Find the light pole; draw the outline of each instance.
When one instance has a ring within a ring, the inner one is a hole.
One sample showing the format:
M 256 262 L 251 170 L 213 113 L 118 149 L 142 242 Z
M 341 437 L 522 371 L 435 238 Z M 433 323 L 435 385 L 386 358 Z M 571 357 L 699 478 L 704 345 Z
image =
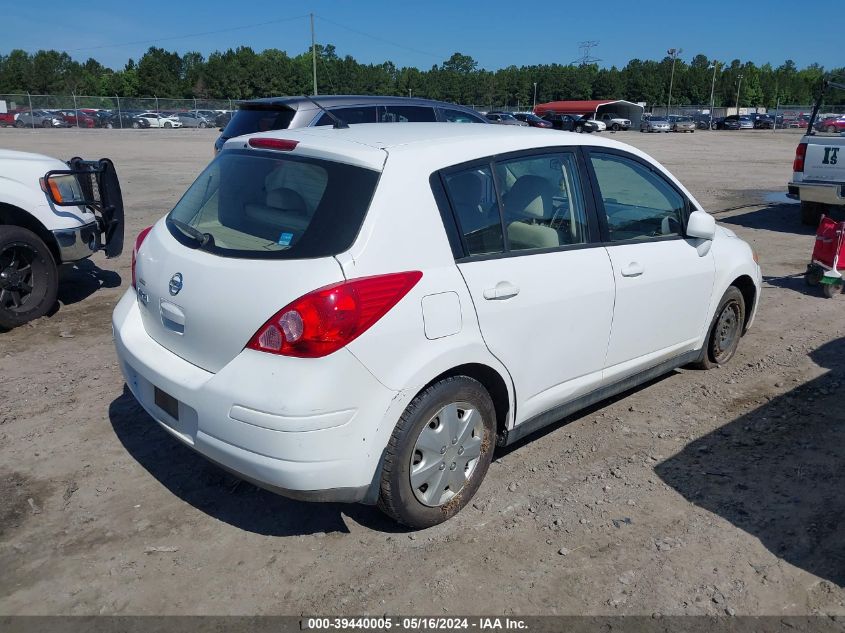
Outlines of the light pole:
M 670 84 L 668 101 L 667 110 L 667 117 L 669 116 L 671 105 L 671 100 L 673 84 L 674 73 L 675 63 L 678 56 L 682 53 L 682 49 L 669 48 L 667 53 L 672 59 L 672 66 L 670 80 Z
M 738 77 L 738 84 L 736 100 L 736 113 L 738 117 L 739 115 L 739 107 L 740 97 L 741 85 L 743 77 L 744 76 L 740 73 Z
M 715 81 L 718 65 L 718 61 L 714 60 L 712 62 L 713 71 L 713 75 L 711 83 L 710 110 L 710 115 L 711 119 L 709 128 L 712 130 L 712 126 L 715 119 L 714 112 L 715 104 L 714 99 L 714 95 Z
M 533 102 L 533 108 L 536 109 L 537 93 L 537 82 L 533 82 L 534 93 Z

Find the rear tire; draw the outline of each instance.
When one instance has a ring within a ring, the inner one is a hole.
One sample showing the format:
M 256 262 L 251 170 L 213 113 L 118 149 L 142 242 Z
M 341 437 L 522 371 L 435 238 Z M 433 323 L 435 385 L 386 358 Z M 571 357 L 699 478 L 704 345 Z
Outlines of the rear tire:
M 58 274 L 56 264 L 52 254 L 47 246 L 35 233 L 17 226 L 0 226 L 0 329 L 10 329 L 45 315 L 55 305 L 58 288 Z
M 826 130 L 828 133 L 832 133 L 836 132 L 836 127 L 834 126 L 828 126 Z
M 709 329 L 707 338 L 704 346 L 702 359 L 694 364 L 701 369 L 710 369 L 728 363 L 736 352 L 745 322 L 745 304 L 743 296 L 737 287 L 731 286 L 723 295 Z
M 382 511 L 397 521 L 415 529 L 427 528 L 445 521 L 456 514 L 472 499 L 488 470 L 495 446 L 495 411 L 489 394 L 480 382 L 465 376 L 457 376 L 444 379 L 428 387 L 411 401 L 396 425 L 385 452 L 378 505 Z
M 819 223 L 824 210 L 824 205 L 814 202 L 801 201 L 800 206 L 800 212 L 801 222 L 803 225 L 816 227 Z

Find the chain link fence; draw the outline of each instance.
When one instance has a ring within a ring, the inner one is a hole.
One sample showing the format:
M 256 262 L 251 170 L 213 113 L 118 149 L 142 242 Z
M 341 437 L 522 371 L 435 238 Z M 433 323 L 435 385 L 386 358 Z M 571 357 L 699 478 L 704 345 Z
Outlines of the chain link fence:
M 213 127 L 226 123 L 227 118 L 236 107 L 234 99 L 171 99 L 152 97 L 134 97 L 75 95 L 45 95 L 28 94 L 0 94 L 0 125 L 20 127 L 76 127 L 83 129 L 102 127 L 114 128 L 135 127 L 146 127 L 134 119 L 140 115 L 149 113 L 170 116 L 182 124 L 177 126 L 174 121 L 156 124 L 156 118 L 146 117 L 154 123 L 148 127 L 184 127 L 188 128 Z M 191 112 L 201 115 L 202 119 L 189 116 Z

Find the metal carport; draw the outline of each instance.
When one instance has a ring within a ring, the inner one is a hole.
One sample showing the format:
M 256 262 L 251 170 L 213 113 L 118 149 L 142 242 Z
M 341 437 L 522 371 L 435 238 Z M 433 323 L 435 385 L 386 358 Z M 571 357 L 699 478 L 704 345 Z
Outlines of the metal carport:
M 644 107 L 636 103 L 623 100 L 584 100 L 580 101 L 555 101 L 536 105 L 534 109 L 535 114 L 540 115 L 549 112 L 561 114 L 569 114 L 588 115 L 597 117 L 604 113 L 614 113 L 631 121 L 631 129 L 638 129 L 642 118 Z

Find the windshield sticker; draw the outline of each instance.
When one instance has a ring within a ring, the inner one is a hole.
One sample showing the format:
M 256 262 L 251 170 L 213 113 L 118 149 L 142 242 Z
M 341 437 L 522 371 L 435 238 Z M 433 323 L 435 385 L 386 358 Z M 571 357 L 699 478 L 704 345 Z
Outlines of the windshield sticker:
M 282 232 L 277 242 L 280 246 L 289 246 L 293 238 L 293 234 L 288 232 Z

